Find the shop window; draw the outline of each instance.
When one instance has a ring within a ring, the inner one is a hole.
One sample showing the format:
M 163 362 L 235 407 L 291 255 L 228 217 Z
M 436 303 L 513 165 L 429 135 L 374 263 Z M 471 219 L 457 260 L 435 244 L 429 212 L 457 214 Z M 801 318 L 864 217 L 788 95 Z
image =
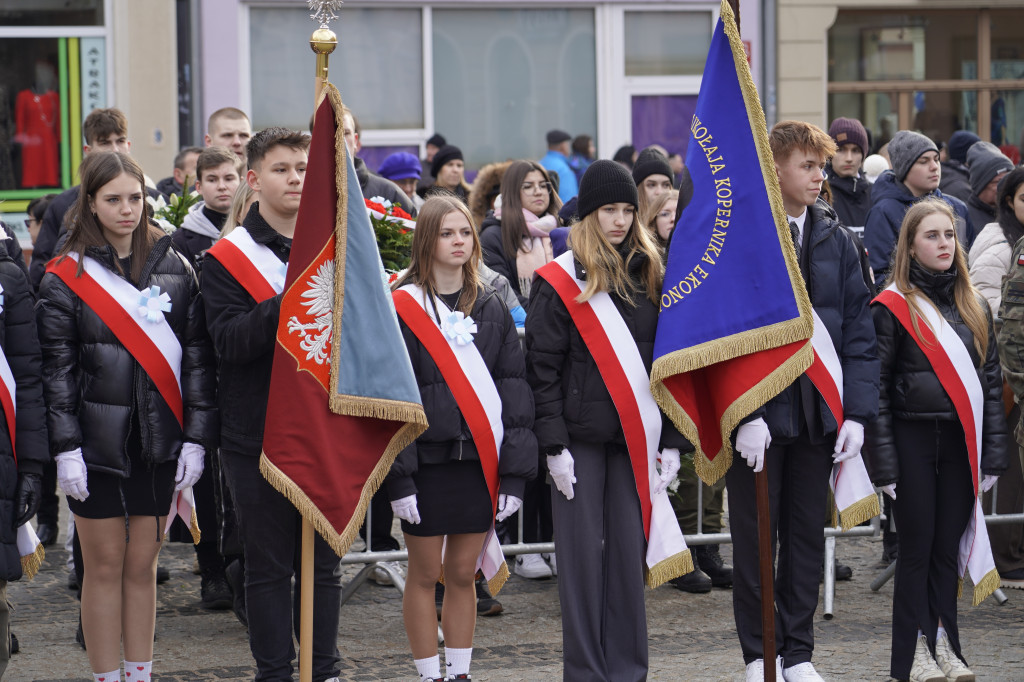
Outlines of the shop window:
M 418 129 L 424 126 L 423 105 L 422 26 L 421 11 L 417 9 L 368 9 L 350 8 L 331 26 L 338 38 L 338 45 L 329 62 L 331 82 L 337 86 L 345 103 L 355 112 L 363 129 Z M 314 93 L 314 58 L 308 42 L 314 27 L 305 8 L 275 8 L 253 7 L 250 11 L 250 53 L 253 126 L 257 129 L 275 125 L 304 130 L 308 128 Z
M 1024 9 L 991 10 L 990 28 L 991 32 L 990 58 L 991 62 L 991 77 L 995 79 L 1012 79 L 1019 80 L 1024 79 L 1024 42 L 1021 38 L 1021 26 L 1024 26 Z
M 712 36 L 712 16 L 710 12 L 626 11 L 624 24 L 625 38 L 625 76 L 659 76 L 702 75 Z
M 910 128 L 921 132 L 937 141 L 947 141 L 955 130 L 966 129 L 985 137 L 984 131 L 978 133 L 978 99 L 976 91 L 934 91 L 932 92 L 914 92 L 912 100 L 912 120 Z
M 596 133 L 596 65 L 594 15 L 590 9 L 436 9 L 432 11 L 433 36 L 434 128 L 452 143 L 461 147 L 468 167 L 477 168 L 484 164 L 511 158 L 539 158 L 546 152 L 545 132 L 556 127 L 575 135 Z
M 11 38 L 0 41 L 0 200 L 32 199 L 51 190 L 69 186 L 81 157 L 82 145 L 81 125 L 85 115 L 94 108 L 106 106 L 106 58 L 103 38 Z
M 829 121 L 842 117 L 854 118 L 861 121 L 869 132 L 871 140 L 871 153 L 875 153 L 883 145 L 888 142 L 899 129 L 898 112 L 898 94 L 883 92 L 868 92 L 870 93 L 829 94 Z
M 945 80 L 966 78 L 963 65 L 977 60 L 977 22 L 976 13 L 952 10 L 931 12 L 919 15 L 871 12 L 841 11 L 829 34 L 829 82 L 889 80 Z

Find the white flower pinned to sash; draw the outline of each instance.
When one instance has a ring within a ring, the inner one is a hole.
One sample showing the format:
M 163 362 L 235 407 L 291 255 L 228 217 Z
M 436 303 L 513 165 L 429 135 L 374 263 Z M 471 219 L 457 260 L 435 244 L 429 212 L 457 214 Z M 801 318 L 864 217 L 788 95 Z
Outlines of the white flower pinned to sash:
M 477 333 L 478 329 L 474 320 L 460 311 L 456 311 L 448 314 L 442 323 L 442 330 L 449 339 L 453 340 L 459 345 L 466 345 L 472 343 L 474 335 Z
M 171 311 L 172 306 L 169 294 L 160 290 L 159 286 L 154 285 L 146 289 L 139 290 L 140 295 L 138 305 L 138 314 L 150 322 L 159 322 L 163 317 L 163 313 Z

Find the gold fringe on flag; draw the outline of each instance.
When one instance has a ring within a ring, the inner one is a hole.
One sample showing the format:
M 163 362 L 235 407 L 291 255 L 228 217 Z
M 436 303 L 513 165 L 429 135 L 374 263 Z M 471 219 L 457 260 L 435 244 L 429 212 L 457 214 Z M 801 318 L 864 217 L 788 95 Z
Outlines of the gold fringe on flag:
M 672 579 L 694 571 L 694 565 L 691 550 L 687 549 L 659 562 L 653 567 L 645 567 L 644 573 L 645 583 L 651 590 Z
M 38 544 L 32 552 L 21 557 L 21 563 L 24 577 L 29 580 L 33 579 L 38 572 L 45 558 L 45 552 L 42 544 Z
M 197 514 L 195 506 L 193 505 L 190 516 L 189 528 L 194 544 L 199 545 L 201 538 L 201 534 L 198 522 Z
M 846 509 L 838 510 L 839 520 L 841 527 L 844 532 L 876 516 L 880 515 L 881 511 L 877 494 L 872 494 L 850 505 Z M 835 518 L 837 511 L 833 504 L 833 525 L 835 525 Z
M 507 562 L 503 561 L 496 574 L 488 580 L 488 586 L 491 596 L 497 596 L 510 576 L 510 573 L 507 564 Z
M 972 602 L 973 606 L 978 606 L 1000 586 L 1000 577 L 996 569 L 991 569 L 980 581 L 976 582 L 974 586 Z

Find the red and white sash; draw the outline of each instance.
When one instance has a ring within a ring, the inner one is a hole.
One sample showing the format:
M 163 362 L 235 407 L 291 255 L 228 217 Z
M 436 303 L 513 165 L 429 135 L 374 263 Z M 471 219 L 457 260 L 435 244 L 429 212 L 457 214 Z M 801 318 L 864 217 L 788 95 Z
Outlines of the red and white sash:
M 868 475 L 862 456 L 833 464 L 830 480 L 841 527 L 847 530 L 879 514 L 878 497 Z M 819 315 L 812 309 L 814 324 L 812 340 L 814 359 L 806 374 L 825 401 L 837 423 L 840 430 L 844 422 L 843 395 L 844 390 L 842 365 L 832 339 Z
M 963 427 L 975 494 L 975 504 L 971 519 L 961 538 L 959 554 L 958 570 L 961 582 L 968 572 L 975 586 L 973 604 L 979 604 L 998 587 L 999 583 L 978 491 L 983 424 L 984 391 L 967 347 L 951 326 L 926 297 L 917 297 L 926 325 L 919 323 L 920 337 L 914 329 L 909 306 L 904 295 L 893 284 L 874 299 L 890 310 L 922 351 L 954 406 Z
M 238 226 L 209 249 L 206 253 L 217 259 L 242 286 L 257 303 L 269 299 L 283 291 L 285 282 L 286 267 L 268 246 L 255 242 L 244 226 Z
M 76 276 L 79 253 L 70 253 L 67 257 L 57 258 L 48 264 L 47 271 L 56 274 L 102 320 L 146 372 L 177 419 L 179 426 L 183 428 L 183 406 L 180 375 L 182 359 L 182 346 L 162 313 L 153 322 L 146 317 L 144 308 L 140 311 L 142 292 L 91 257 L 84 257 L 84 271 L 80 277 Z
M 438 367 L 470 429 L 478 453 L 492 503 L 492 520 L 497 507 L 500 480 L 498 470 L 500 451 L 504 435 L 501 399 L 485 361 L 474 343 L 459 344 L 444 333 L 429 312 L 425 291 L 414 284 L 408 284 L 393 292 L 393 298 L 397 313 L 423 345 Z M 507 566 L 492 523 L 476 566 L 488 581 L 492 594 L 498 594 L 509 574 Z M 448 310 L 444 303 L 435 299 L 436 310 Z
M 662 414 L 650 390 L 650 378 L 631 334 L 608 292 L 599 292 L 582 304 L 575 299 L 587 285 L 576 278 L 573 253 L 568 251 L 536 271 L 557 291 L 593 357 L 618 413 L 625 437 L 641 507 L 644 534 L 647 541 L 646 564 L 647 584 L 652 587 L 692 570 L 692 561 L 667 494 L 651 495 L 654 484 L 659 477 L 656 467 L 662 427 Z

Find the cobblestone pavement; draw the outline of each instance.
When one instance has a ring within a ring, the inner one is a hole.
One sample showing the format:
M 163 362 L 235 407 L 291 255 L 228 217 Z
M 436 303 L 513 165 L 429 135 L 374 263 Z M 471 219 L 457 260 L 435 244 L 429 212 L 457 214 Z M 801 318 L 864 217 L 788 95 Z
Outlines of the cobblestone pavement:
M 230 612 L 209 612 L 199 609 L 199 577 L 192 574 L 193 550 L 186 545 L 172 544 L 165 547 L 159 562 L 171 570 L 171 581 L 159 587 L 154 672 L 159 682 L 251 680 L 254 671 L 245 631 Z M 687 595 L 667 585 L 647 593 L 651 680 L 743 680 L 743 667 L 733 623 L 730 591 L 717 589 L 706 595 Z M 837 543 L 840 560 L 854 568 L 853 580 L 838 585 L 834 620 L 824 620 L 819 609 L 815 622 L 817 645 L 813 662 L 827 680 L 887 680 L 892 582 L 873 594 L 868 585 L 880 570 L 876 565 L 882 546 L 869 538 L 843 539 Z M 556 580 L 530 581 L 514 576 L 499 596 L 505 610 L 502 616 L 478 619 L 472 674 L 475 680 L 555 680 L 561 678 L 559 609 Z M 10 583 L 9 596 L 14 605 L 12 628 L 20 640 L 21 652 L 13 657 L 5 679 L 15 681 L 91 681 L 86 653 L 73 641 L 79 612 L 74 593 L 66 588 L 65 551 L 51 547 L 42 571 L 33 582 Z M 367 582 L 343 608 L 338 643 L 343 656 L 341 680 L 411 680 L 416 678 L 402 624 L 400 592 Z M 979 680 L 1024 680 L 1024 593 L 1008 590 L 1009 602 L 1000 606 L 991 598 L 975 609 L 965 595 L 960 606 L 963 649 Z M 350 579 L 360 567 L 347 566 L 345 580 Z M 723 554 L 728 561 L 731 548 L 723 546 Z

